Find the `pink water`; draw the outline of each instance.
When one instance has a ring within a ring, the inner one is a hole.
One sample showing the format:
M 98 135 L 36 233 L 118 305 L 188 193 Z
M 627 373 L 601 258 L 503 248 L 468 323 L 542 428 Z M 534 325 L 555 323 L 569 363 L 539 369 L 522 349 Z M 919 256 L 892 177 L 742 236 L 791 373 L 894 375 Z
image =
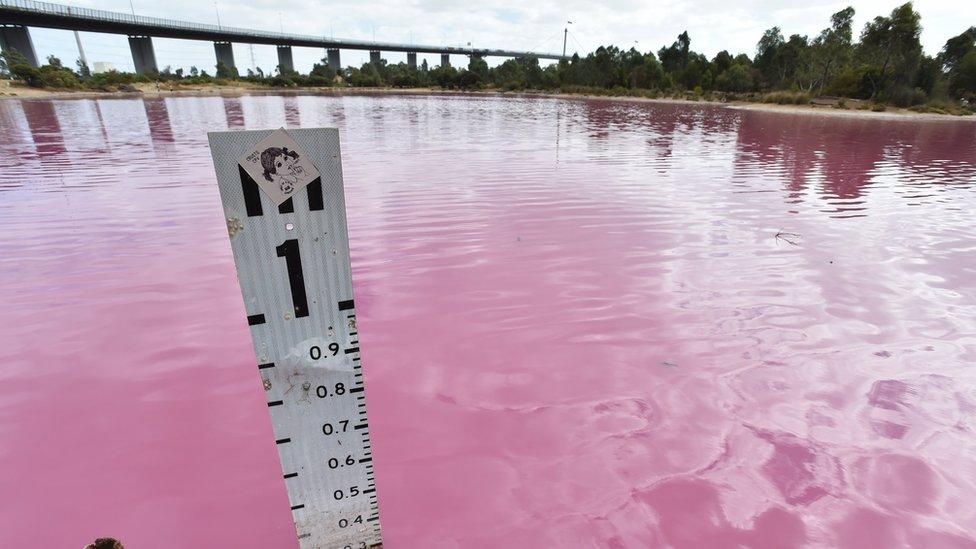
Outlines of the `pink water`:
M 514 98 L 269 96 L 130 100 L 0 101 L 0 547 L 78 548 L 97 536 L 117 536 L 130 548 L 297 547 L 204 134 L 206 130 L 338 125 L 342 135 L 352 253 L 383 532 L 388 547 L 976 548 L 976 123 L 888 121 L 738 111 L 719 107 Z

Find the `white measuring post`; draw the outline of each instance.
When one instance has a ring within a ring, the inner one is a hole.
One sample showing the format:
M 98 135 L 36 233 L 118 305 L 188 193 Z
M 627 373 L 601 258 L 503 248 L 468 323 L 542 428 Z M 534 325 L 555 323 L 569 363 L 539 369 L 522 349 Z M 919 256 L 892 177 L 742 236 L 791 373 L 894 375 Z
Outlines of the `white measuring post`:
M 303 548 L 363 549 L 381 542 L 370 438 L 351 278 L 338 131 L 331 128 L 308 129 L 214 132 L 209 137 L 223 207 L 257 361 L 254 367 L 263 384 L 298 538 Z

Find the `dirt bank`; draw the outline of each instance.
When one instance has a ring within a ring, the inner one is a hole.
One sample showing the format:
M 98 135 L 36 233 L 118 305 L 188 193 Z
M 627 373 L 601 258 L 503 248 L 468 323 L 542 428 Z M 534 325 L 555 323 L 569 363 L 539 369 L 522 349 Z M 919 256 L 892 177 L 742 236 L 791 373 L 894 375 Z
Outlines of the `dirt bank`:
M 672 98 L 653 98 L 630 96 L 609 96 L 536 91 L 510 92 L 493 90 L 477 91 L 446 90 L 438 88 L 278 88 L 243 82 L 236 82 L 226 85 L 209 84 L 195 85 L 181 85 L 165 82 L 136 84 L 127 90 L 114 91 L 66 90 L 32 88 L 7 80 L 0 80 L 0 99 L 77 99 L 200 96 L 288 95 L 294 94 L 335 96 L 352 95 L 428 95 L 454 95 L 508 97 L 549 97 L 567 99 L 584 99 L 621 102 L 695 104 L 708 104 L 723 105 L 730 108 L 796 114 L 810 114 L 898 120 L 947 120 L 976 122 L 976 116 L 962 116 L 933 113 L 922 113 L 890 106 L 880 112 L 858 107 L 864 103 L 850 99 L 851 108 L 837 108 L 836 104 L 824 102 L 800 105 L 783 105 L 768 103 L 744 102 L 726 102 Z

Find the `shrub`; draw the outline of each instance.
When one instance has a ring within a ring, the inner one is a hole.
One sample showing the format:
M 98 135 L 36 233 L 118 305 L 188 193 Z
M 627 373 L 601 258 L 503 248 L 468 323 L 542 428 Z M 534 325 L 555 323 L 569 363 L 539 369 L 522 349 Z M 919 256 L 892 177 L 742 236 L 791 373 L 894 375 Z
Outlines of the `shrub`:
M 762 102 L 766 103 L 787 104 L 794 104 L 798 105 L 803 104 L 808 104 L 810 101 L 810 95 L 804 92 L 778 91 L 765 94 L 762 98 Z
M 276 87 L 296 87 L 297 85 L 295 81 L 288 76 L 278 75 L 270 79 L 270 85 Z
M 925 103 L 927 99 L 927 94 L 922 90 L 917 88 L 913 89 L 905 87 L 901 87 L 892 91 L 889 98 L 890 102 L 896 106 L 904 108 Z
M 318 74 L 310 74 L 307 80 L 308 85 L 314 87 L 326 87 L 331 86 L 332 82 L 328 77 Z
M 91 77 L 90 84 L 96 87 L 105 86 L 117 86 L 125 84 L 132 84 L 138 82 L 148 82 L 151 80 L 145 76 L 129 73 L 122 73 L 115 70 L 96 74 Z
M 962 105 L 944 101 L 931 101 L 924 104 L 911 106 L 908 110 L 921 113 L 930 113 L 952 115 L 963 116 L 972 115 L 973 111 L 962 106 Z

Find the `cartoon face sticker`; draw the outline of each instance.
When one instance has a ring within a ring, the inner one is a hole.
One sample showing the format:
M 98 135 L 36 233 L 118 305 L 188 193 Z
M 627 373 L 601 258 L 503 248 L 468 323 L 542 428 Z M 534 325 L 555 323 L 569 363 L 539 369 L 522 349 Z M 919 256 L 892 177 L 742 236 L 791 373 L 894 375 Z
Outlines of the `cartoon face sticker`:
M 293 196 L 319 176 L 318 171 L 308 156 L 284 129 L 280 129 L 267 136 L 256 144 L 252 149 L 239 159 L 240 165 L 269 198 L 279 205 Z
M 268 147 L 261 154 L 261 162 L 264 177 L 267 181 L 277 184 L 283 194 L 288 195 L 292 193 L 303 171 L 302 167 L 298 163 L 299 157 L 298 153 L 285 147 Z

